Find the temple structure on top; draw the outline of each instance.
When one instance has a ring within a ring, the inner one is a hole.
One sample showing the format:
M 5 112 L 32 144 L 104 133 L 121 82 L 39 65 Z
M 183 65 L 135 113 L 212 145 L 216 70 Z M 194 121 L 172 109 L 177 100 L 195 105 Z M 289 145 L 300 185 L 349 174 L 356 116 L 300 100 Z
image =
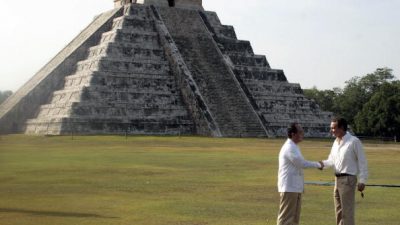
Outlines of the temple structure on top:
M 203 10 L 202 0 L 114 0 L 115 8 L 100 15 L 23 86 L 0 106 L 0 133 L 20 133 L 44 135 L 91 134 L 194 135 L 201 135 L 219 137 L 266 137 L 285 136 L 287 126 L 292 122 L 300 122 L 303 126 L 307 136 L 318 137 L 328 136 L 331 113 L 321 111 L 318 105 L 312 100 L 306 98 L 299 84 L 289 83 L 283 71 L 271 68 L 265 56 L 255 54 L 249 41 L 238 40 L 234 28 L 221 23 L 216 13 Z

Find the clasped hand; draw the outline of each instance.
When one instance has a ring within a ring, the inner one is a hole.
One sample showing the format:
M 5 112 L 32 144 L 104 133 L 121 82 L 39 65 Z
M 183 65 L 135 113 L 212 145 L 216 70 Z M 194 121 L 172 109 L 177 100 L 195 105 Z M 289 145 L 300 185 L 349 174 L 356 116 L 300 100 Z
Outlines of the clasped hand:
M 321 161 L 319 161 L 320 167 L 317 169 L 322 170 L 323 170 L 324 166 L 324 163 Z

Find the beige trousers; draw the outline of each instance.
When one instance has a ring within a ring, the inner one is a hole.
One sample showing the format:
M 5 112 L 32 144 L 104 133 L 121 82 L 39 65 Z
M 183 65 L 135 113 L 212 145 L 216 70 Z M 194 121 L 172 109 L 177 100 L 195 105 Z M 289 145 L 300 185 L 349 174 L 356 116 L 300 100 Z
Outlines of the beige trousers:
M 336 217 L 336 225 L 355 225 L 355 192 L 357 184 L 357 176 L 344 176 L 342 177 L 337 177 L 335 181 L 334 196 L 335 209 Z
M 280 206 L 277 221 L 277 225 L 299 225 L 301 208 L 301 202 L 302 194 L 300 193 L 282 192 L 284 193 L 280 193 Z

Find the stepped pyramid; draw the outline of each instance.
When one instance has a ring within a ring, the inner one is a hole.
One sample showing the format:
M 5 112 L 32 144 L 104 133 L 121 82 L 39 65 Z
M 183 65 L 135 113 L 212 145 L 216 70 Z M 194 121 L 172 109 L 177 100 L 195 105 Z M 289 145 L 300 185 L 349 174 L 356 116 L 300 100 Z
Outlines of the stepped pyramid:
M 220 137 L 264 137 L 285 136 L 286 128 L 291 122 L 300 122 L 305 129 L 306 136 L 323 137 L 328 135 L 330 113 L 321 111 L 315 102 L 304 97 L 301 85 L 289 83 L 282 70 L 272 69 L 265 56 L 255 55 L 249 42 L 238 40 L 233 27 L 221 24 L 216 13 L 203 10 L 201 0 L 154 0 L 128 1 L 114 0 L 115 9 L 100 15 L 69 44 L 18 91 L 0 106 L 0 133 L 21 133 L 47 135 L 86 134 L 202 135 Z

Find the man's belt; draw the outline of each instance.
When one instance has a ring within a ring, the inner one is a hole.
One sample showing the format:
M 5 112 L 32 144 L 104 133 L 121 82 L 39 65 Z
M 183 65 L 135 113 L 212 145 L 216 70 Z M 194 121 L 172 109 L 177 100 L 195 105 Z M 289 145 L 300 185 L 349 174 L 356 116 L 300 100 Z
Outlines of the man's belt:
M 338 177 L 352 176 L 353 176 L 355 175 L 344 173 L 335 173 L 335 176 Z

